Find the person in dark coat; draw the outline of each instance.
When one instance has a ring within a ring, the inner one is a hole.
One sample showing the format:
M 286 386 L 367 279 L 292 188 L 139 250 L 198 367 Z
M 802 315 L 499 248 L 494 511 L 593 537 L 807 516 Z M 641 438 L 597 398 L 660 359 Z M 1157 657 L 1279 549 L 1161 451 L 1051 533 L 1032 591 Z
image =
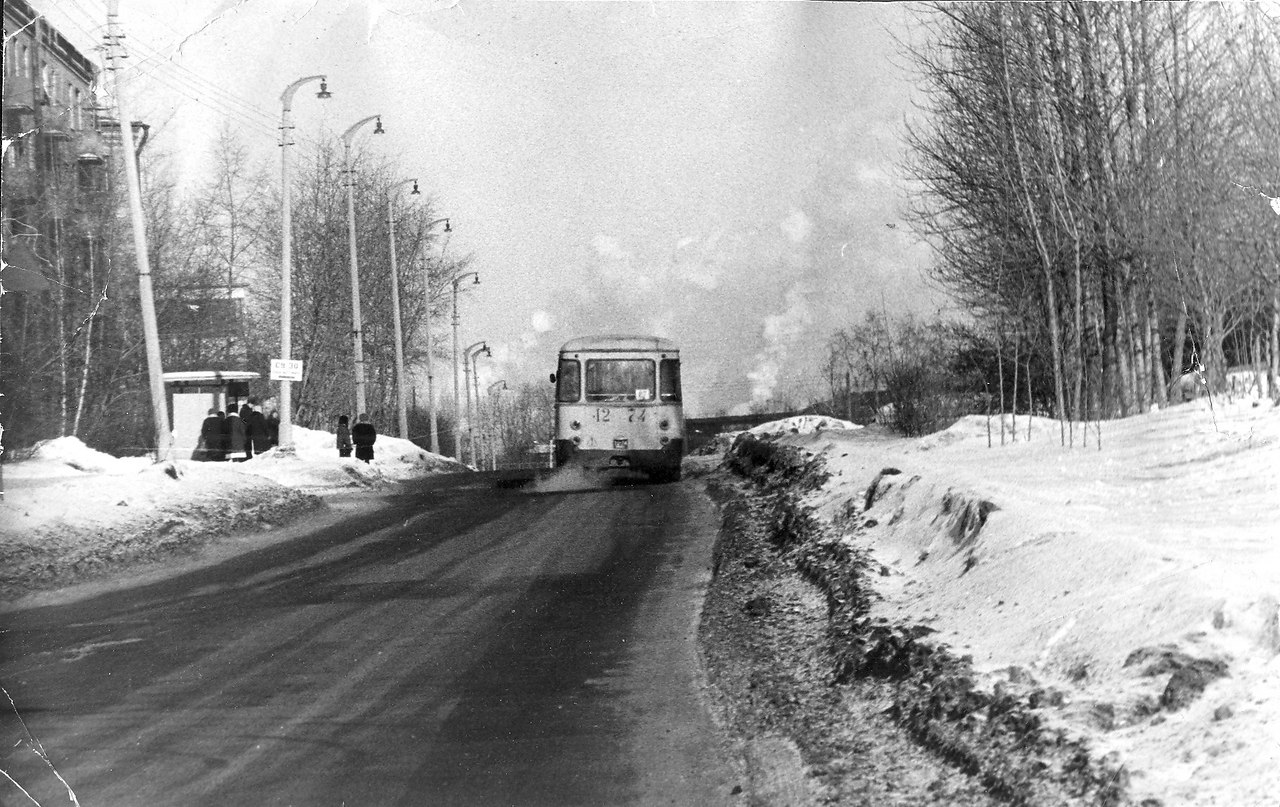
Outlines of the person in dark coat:
M 216 412 L 219 420 L 219 433 L 216 453 L 215 458 L 216 461 L 224 461 L 228 458 L 229 450 L 229 436 L 226 423 L 226 413 L 220 410 Z
M 249 415 L 245 422 L 247 432 L 254 454 L 263 454 L 270 448 L 269 437 L 269 431 L 265 415 L 261 412 L 261 405 L 255 404 L 251 406 Z
M 207 417 L 202 422 L 199 441 L 193 459 L 200 461 L 216 461 L 221 459 L 220 454 L 222 423 L 217 408 L 209 408 Z
M 367 414 L 361 413 L 358 417 L 358 422 L 351 430 L 351 437 L 355 447 L 355 458 L 368 462 L 374 458 L 374 445 L 377 435 L 375 427 L 369 422 Z
M 273 410 L 266 416 L 266 423 L 268 439 L 268 447 L 276 447 L 279 443 L 279 434 L 280 418 L 277 410 Z
M 252 416 L 253 410 L 249 400 L 241 405 L 238 414 L 239 418 L 245 433 L 245 441 L 244 448 L 246 459 L 252 458 L 254 452 L 249 429 L 252 421 Z
M 336 444 L 338 451 L 340 457 L 351 457 L 353 446 L 349 425 L 349 419 L 347 415 L 341 415 L 339 418 L 336 433 Z
M 233 461 L 241 462 L 249 459 L 252 455 L 243 421 L 235 409 L 231 408 L 228 412 L 225 423 L 229 459 Z

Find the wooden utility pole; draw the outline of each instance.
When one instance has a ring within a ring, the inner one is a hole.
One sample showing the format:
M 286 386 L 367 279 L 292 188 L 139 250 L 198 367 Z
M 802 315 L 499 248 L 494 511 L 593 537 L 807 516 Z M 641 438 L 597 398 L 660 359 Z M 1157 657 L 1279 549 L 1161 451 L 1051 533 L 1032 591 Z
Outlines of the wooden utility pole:
M 139 290 L 156 444 L 156 460 L 161 461 L 171 457 L 173 439 L 168 417 L 147 243 L 131 118 L 128 113 L 120 64 L 123 37 L 118 20 L 119 0 L 108 0 L 108 49 L 110 68 L 115 77 L 115 92 L 120 131 L 123 143 L 124 170 L 128 191 L 139 283 Z

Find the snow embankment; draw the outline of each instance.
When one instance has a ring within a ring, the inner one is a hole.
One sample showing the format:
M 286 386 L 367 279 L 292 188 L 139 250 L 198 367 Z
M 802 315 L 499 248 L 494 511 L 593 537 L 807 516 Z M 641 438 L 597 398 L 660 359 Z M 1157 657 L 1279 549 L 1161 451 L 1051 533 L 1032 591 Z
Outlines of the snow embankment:
M 944 431 L 918 440 L 895 438 L 878 429 L 797 433 L 782 428 L 773 439 L 821 456 L 832 477 L 809 501 L 826 518 L 859 528 L 847 539 L 869 547 L 884 569 L 873 614 L 899 624 L 927 624 L 955 653 L 970 655 L 990 688 L 1047 690 L 1055 694 L 1042 709 L 1045 721 L 1087 739 L 1099 755 L 1111 753 L 1127 768 L 1135 801 L 1154 796 L 1165 804 L 1246 805 L 1270 803 L 1280 786 L 1280 413 L 1267 402 L 1210 406 L 1204 400 L 1101 425 L 1101 450 L 1096 425 L 1074 425 L 1074 448 L 1062 447 L 1056 420 L 1017 418 L 1016 442 L 1008 419 L 1002 441 L 1000 421 L 970 416 Z
M 93 450 L 75 438 L 59 438 L 38 445 L 25 460 L 3 465 L 5 491 L 0 506 L 0 599 L 72 581 L 125 565 L 189 552 L 217 538 L 248 531 L 263 532 L 324 506 L 324 498 L 346 489 L 378 489 L 421 476 L 467 470 L 453 460 L 424 451 L 407 440 L 379 436 L 373 462 L 338 457 L 333 434 L 294 427 L 296 454 L 286 457 L 273 450 L 244 462 L 151 461 L 145 458 L 118 458 Z
M 748 433 L 758 438 L 774 438 L 786 435 L 807 435 L 820 433 L 826 430 L 837 430 L 848 431 L 862 429 L 861 425 L 836 418 L 813 415 L 802 415 L 762 424 L 749 430 Z

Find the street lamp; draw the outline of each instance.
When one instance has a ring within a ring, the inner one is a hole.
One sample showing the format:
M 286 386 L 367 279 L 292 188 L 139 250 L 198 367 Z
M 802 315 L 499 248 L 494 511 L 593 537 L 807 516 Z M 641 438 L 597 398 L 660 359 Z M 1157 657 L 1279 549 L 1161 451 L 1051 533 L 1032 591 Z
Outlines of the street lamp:
M 480 282 L 477 272 L 467 272 L 454 277 L 452 281 L 452 318 L 453 340 L 452 362 L 453 366 L 454 414 L 454 459 L 461 461 L 461 404 L 458 369 L 459 339 L 459 329 L 458 298 L 460 282 L 469 276 L 474 277 L 474 285 Z
M 430 265 L 423 250 L 424 288 L 427 294 L 427 301 L 425 315 L 428 391 L 428 402 L 430 426 L 430 451 L 439 455 L 438 420 L 433 368 L 431 320 L 431 298 Z M 428 232 L 435 225 L 443 222 L 445 226 L 444 233 L 451 233 L 450 218 L 441 218 L 428 223 L 424 230 Z
M 507 381 L 499 380 L 490 384 L 487 389 L 489 398 L 487 425 L 488 425 L 485 440 L 489 453 L 490 471 L 496 471 L 496 453 L 499 436 L 499 406 L 500 394 L 508 389 Z M 479 403 L 479 392 L 477 388 L 477 400 Z
M 470 454 L 470 466 L 476 467 L 476 455 L 473 424 L 474 418 L 472 410 L 471 381 L 473 373 L 478 373 L 474 366 L 475 358 L 481 353 L 491 356 L 491 351 L 485 342 L 481 341 L 469 346 L 464 353 L 464 370 L 467 401 L 467 425 L 468 443 Z M 477 405 L 479 396 L 477 391 Z
M 358 259 L 356 239 L 354 201 L 354 190 L 355 186 L 354 171 L 351 166 L 351 151 L 352 141 L 358 129 L 369 122 L 377 121 L 374 134 L 384 134 L 380 115 L 373 115 L 360 120 L 345 131 L 342 137 L 344 145 L 344 167 L 347 178 L 347 193 L 348 225 L 353 316 L 352 334 L 353 342 L 357 414 L 366 413 L 365 382 L 358 268 Z
M 282 223 L 281 308 L 281 359 L 291 360 L 291 286 L 292 264 L 291 189 L 289 147 L 294 145 L 290 138 L 293 127 L 291 116 L 291 106 L 293 95 L 301 86 L 314 81 L 320 81 L 320 89 L 316 96 L 321 99 L 331 98 L 331 93 L 327 91 L 327 78 L 321 75 L 303 77 L 289 85 L 281 95 L 282 108 L 281 129 Z M 280 384 L 278 452 L 284 455 L 293 455 L 295 451 L 292 438 L 292 407 L 291 380 L 282 380 Z
M 410 195 L 420 195 L 416 178 L 401 181 L 391 186 L 388 193 L 388 221 L 390 245 L 390 257 L 392 288 L 393 321 L 395 344 L 395 355 L 399 436 L 403 439 L 408 439 L 409 435 L 405 391 L 403 344 L 394 222 L 394 209 L 395 190 L 409 184 L 414 185 Z

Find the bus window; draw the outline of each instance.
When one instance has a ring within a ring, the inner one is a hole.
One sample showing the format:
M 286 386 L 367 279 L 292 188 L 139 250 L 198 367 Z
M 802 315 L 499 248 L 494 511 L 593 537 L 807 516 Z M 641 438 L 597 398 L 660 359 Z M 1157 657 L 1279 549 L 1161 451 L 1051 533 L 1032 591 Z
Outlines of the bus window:
M 557 402 L 573 403 L 579 401 L 581 388 L 580 365 L 578 361 L 571 359 L 561 359 L 558 366 L 556 398 Z
M 660 379 L 659 384 L 660 398 L 661 402 L 681 402 L 680 375 L 679 359 L 662 359 L 660 363 Z
M 586 363 L 586 397 L 588 401 L 654 401 L 654 385 L 655 381 L 654 362 L 648 359 L 588 359 Z

